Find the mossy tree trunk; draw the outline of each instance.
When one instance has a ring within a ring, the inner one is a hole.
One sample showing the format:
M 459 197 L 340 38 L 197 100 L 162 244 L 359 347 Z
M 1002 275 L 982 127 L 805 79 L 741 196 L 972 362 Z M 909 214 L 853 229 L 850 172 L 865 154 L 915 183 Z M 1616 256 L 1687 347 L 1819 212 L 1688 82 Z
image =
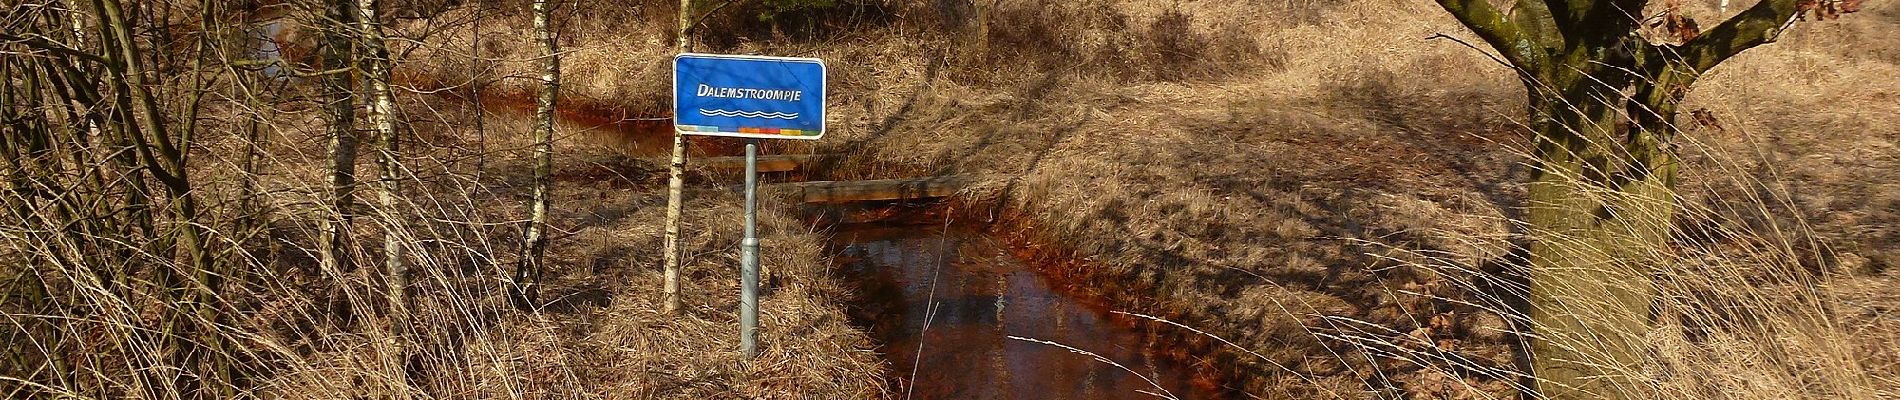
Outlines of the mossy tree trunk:
M 1652 398 L 1656 395 L 1643 378 L 1644 336 L 1650 328 L 1649 307 L 1657 291 L 1650 278 L 1666 249 L 1678 203 L 1674 189 L 1678 166 L 1673 147 L 1676 108 L 1695 80 L 1712 67 L 1744 50 L 1773 41 L 1798 13 L 1798 0 L 1765 0 L 1710 30 L 1679 32 L 1672 38 L 1645 38 L 1633 10 L 1644 10 L 1646 0 L 1518 0 L 1508 13 L 1485 0 L 1439 0 L 1440 4 L 1485 41 L 1516 69 L 1527 90 L 1536 145 L 1526 207 L 1529 226 L 1532 336 L 1530 347 L 1538 396 L 1557 399 Z
M 1634 128 L 1616 121 L 1621 115 L 1609 105 L 1598 102 L 1553 111 L 1585 119 L 1571 123 L 1548 124 L 1538 132 L 1533 173 L 1526 205 L 1531 239 L 1531 317 L 1537 337 L 1530 344 L 1540 393 L 1553 398 L 1615 398 L 1618 392 L 1630 398 L 1651 398 L 1634 379 L 1640 360 L 1642 338 L 1649 327 L 1648 310 L 1655 291 L 1649 277 L 1656 253 L 1664 251 L 1676 207 L 1673 189 L 1676 167 L 1673 154 L 1665 147 L 1667 132 Z

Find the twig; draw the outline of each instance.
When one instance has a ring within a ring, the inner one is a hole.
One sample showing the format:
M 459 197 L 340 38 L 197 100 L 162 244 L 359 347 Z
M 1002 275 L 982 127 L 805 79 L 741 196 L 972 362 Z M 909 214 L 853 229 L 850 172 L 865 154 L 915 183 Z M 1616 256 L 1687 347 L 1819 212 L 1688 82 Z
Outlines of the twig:
M 1449 35 L 1442 33 L 1436 33 L 1432 36 L 1426 38 L 1425 40 L 1447 39 L 1479 52 L 1501 65 L 1515 69 L 1516 67 L 1495 55 L 1464 40 Z

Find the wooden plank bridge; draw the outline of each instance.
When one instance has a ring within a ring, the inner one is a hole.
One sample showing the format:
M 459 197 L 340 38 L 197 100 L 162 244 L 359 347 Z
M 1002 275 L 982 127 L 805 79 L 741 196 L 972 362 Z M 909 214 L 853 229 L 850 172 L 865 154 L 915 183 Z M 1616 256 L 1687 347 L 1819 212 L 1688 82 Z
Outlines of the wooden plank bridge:
M 815 181 L 761 184 L 760 188 L 762 192 L 782 195 L 788 201 L 811 203 L 835 203 L 848 202 L 918 200 L 951 196 L 979 181 L 975 176 L 963 175 L 910 178 L 848 181 Z M 800 154 L 796 155 L 763 155 L 758 157 L 757 171 L 763 173 L 798 171 L 834 156 L 829 154 Z M 742 171 L 745 165 L 745 157 L 707 157 L 692 161 L 705 168 L 720 171 Z M 744 190 L 736 186 L 731 190 Z
M 757 163 L 758 172 L 763 173 L 796 171 L 806 166 L 820 161 L 831 156 L 824 154 L 800 154 L 798 155 L 779 155 L 759 156 Z M 743 172 L 745 165 L 745 158 L 740 156 L 702 158 L 690 161 L 714 170 Z
M 773 184 L 763 185 L 762 188 L 770 193 L 782 193 L 788 201 L 811 203 L 827 203 L 873 201 L 916 200 L 951 196 L 979 181 L 974 176 L 952 175 L 920 178 L 849 181 L 817 181 Z

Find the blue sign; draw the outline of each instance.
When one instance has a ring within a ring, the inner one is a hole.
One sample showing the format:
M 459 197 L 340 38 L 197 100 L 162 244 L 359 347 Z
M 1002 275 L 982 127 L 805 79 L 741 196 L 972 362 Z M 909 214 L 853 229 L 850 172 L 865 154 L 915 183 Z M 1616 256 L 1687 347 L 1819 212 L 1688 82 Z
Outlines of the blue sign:
M 674 104 L 675 128 L 681 134 L 775 139 L 819 139 L 825 131 L 826 71 L 822 59 L 721 55 L 687 53 L 676 56 L 674 64 Z

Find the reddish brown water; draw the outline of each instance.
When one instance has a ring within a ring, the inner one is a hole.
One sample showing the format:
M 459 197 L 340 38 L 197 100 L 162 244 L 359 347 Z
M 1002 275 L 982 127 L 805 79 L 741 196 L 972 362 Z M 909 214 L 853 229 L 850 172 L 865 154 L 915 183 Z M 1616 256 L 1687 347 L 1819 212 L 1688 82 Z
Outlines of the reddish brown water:
M 1222 398 L 1210 382 L 1196 382 L 1190 368 L 1174 362 L 1144 343 L 1144 336 L 1125 321 L 1116 320 L 1100 306 L 1065 294 L 1010 253 L 1002 243 L 965 228 L 905 227 L 854 227 L 841 229 L 834 241 L 842 275 L 862 289 L 853 314 L 883 340 L 883 350 L 900 384 L 900 394 L 916 399 L 1085 399 Z M 1101 359 L 1053 345 L 1017 339 L 1010 336 L 1057 343 L 1099 355 Z
M 579 132 L 582 141 L 591 145 L 607 147 L 632 157 L 663 157 L 669 155 L 672 147 L 672 120 L 667 115 L 651 116 L 634 115 L 610 106 L 584 104 L 574 101 L 566 101 L 557 108 L 557 120 L 564 132 Z M 485 110 L 495 120 L 532 120 L 535 106 L 529 93 L 485 92 L 481 100 Z M 693 137 L 688 148 L 689 157 L 728 156 L 743 154 L 743 140 L 709 137 Z M 467 104 L 466 92 L 442 91 L 441 98 Z

